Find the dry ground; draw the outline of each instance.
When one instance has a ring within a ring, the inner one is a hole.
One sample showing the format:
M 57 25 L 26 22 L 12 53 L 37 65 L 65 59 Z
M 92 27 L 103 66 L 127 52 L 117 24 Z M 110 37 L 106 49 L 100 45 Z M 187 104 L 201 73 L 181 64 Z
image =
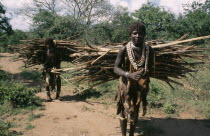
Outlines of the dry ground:
M 43 103 L 43 107 L 41 109 L 32 111 L 24 115 L 18 115 L 8 118 L 15 120 L 18 125 L 14 130 L 18 131 L 22 131 L 24 136 L 120 136 L 119 120 L 115 114 L 116 112 L 115 105 L 106 105 L 101 101 L 93 100 L 89 99 L 85 101 L 78 99 L 71 95 L 72 91 L 63 91 L 61 95 L 67 98 L 63 101 L 53 100 L 53 102 Z M 161 112 L 150 109 L 148 114 L 144 117 L 140 117 L 140 123 L 138 124 L 136 136 L 142 134 L 142 129 L 145 136 L 210 136 L 210 128 L 204 119 L 196 117 L 193 113 L 191 114 L 181 113 L 179 117 L 168 119 L 165 114 L 161 113 Z M 24 64 L 20 61 L 13 62 L 12 59 L 13 54 L 1 53 L 0 56 L 5 56 L 0 58 L 0 67 L 4 70 L 16 75 L 21 71 L 20 67 Z M 43 116 L 28 123 L 36 127 L 29 130 L 25 130 L 28 120 L 28 115 L 32 115 L 31 114 L 35 115 L 39 114 Z M 40 96 L 43 100 L 45 98 L 45 94 L 46 93 L 42 92 L 36 95 Z

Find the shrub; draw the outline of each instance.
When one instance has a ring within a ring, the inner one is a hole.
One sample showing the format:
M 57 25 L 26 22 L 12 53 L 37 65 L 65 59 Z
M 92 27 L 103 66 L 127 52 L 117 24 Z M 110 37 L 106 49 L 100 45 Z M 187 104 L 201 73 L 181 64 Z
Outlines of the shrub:
M 176 111 L 175 107 L 176 109 L 176 105 L 172 104 L 170 104 L 166 103 L 165 105 L 164 103 L 163 109 L 165 113 L 170 114 L 174 114 Z
M 25 87 L 22 85 L 16 83 L 0 81 L 0 96 L 1 104 L 7 103 L 7 102 L 11 104 L 12 107 L 25 107 L 29 106 L 38 105 L 40 104 L 40 99 L 34 95 L 36 94 L 34 93 L 38 92 L 38 89 L 34 88 L 29 88 Z
M 19 74 L 25 79 L 32 80 L 35 82 L 40 82 L 41 72 L 37 71 L 32 71 L 25 70 Z
M 165 101 L 164 93 L 162 89 L 156 85 L 152 84 L 150 86 L 150 91 L 148 95 L 148 99 L 147 97 L 149 105 L 151 108 L 159 108 L 163 106 L 163 101 Z
M 0 79 L 2 80 L 6 80 L 10 79 L 10 74 L 9 74 L 6 72 L 2 70 L 0 70 Z

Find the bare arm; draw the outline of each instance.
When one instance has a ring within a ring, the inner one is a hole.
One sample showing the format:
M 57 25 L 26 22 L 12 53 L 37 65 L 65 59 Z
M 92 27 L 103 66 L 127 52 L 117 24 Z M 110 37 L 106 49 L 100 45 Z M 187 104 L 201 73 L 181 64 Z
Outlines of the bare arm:
M 127 78 L 132 79 L 137 81 L 141 78 L 142 74 L 142 73 L 143 72 L 139 71 L 132 73 L 128 73 L 122 69 L 123 60 L 124 62 L 125 60 L 126 46 L 124 46 L 119 50 L 116 61 L 115 62 L 114 71 L 117 75 L 126 77 Z
M 126 73 L 122 68 L 123 61 L 125 60 L 126 47 L 124 46 L 122 46 L 118 53 L 115 63 L 114 70 L 115 73 L 120 76 L 125 76 Z

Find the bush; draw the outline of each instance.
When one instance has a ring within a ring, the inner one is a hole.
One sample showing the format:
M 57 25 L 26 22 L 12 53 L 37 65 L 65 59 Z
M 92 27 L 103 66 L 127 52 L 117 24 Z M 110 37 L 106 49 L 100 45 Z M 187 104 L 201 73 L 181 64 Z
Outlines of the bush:
M 10 103 L 12 107 L 25 107 L 29 106 L 38 105 L 40 104 L 40 99 L 34 95 L 36 94 L 34 93 L 38 92 L 38 89 L 31 88 L 27 88 L 22 85 L 15 83 L 10 82 L 0 81 L 0 98 L 1 104 L 8 103 Z
M 159 84 L 150 84 L 150 91 L 148 95 L 148 99 L 147 97 L 149 105 L 151 108 L 161 108 L 163 105 L 164 100 L 165 102 L 165 96 L 163 95 L 165 95 L 162 89 L 160 89 L 162 88 L 157 85 Z
M 176 105 L 172 104 L 170 104 L 166 103 L 165 105 L 164 103 L 163 109 L 165 113 L 170 114 L 174 114 L 176 111 L 175 107 L 176 109 Z
M 41 72 L 37 71 L 32 71 L 25 70 L 19 74 L 25 79 L 32 80 L 35 82 L 40 82 L 41 78 L 40 79 L 41 75 Z
M 6 72 L 2 70 L 0 70 L 0 79 L 2 80 L 6 80 L 10 79 L 10 74 L 9 74 Z

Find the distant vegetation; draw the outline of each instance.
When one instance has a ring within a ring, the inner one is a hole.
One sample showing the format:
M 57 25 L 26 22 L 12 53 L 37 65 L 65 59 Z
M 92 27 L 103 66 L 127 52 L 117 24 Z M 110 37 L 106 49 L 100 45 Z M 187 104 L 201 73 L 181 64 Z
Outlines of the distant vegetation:
M 113 7 L 107 0 L 93 1 L 93 3 L 84 3 L 76 1 L 69 1 L 65 0 L 60 2 L 61 4 L 56 3 L 56 1 L 51 1 L 51 3 L 46 3 L 43 1 L 39 1 L 33 0 L 33 4 L 23 7 L 19 13 L 19 14 L 29 16 L 32 21 L 31 29 L 26 32 L 19 30 L 13 30 L 9 23 L 9 19 L 4 16 L 6 12 L 4 6 L 0 4 L 0 26 L 0 50 L 3 51 L 7 50 L 7 45 L 20 43 L 19 40 L 37 38 L 45 38 L 50 37 L 61 40 L 79 34 L 76 38 L 78 39 L 82 38 L 87 40 L 91 44 L 102 44 L 106 42 L 120 42 L 129 40 L 128 28 L 132 22 L 139 21 L 143 22 L 147 28 L 147 40 L 153 40 L 157 39 L 164 40 L 176 40 L 185 34 L 189 33 L 191 37 L 210 35 L 210 1 L 206 0 L 204 3 L 194 2 L 190 5 L 184 5 L 185 10 L 183 14 L 176 15 L 162 7 L 159 7 L 150 3 L 145 4 L 139 9 L 131 13 L 126 8 L 120 7 Z M 201 40 L 193 43 L 199 44 L 209 43 L 209 40 Z M 64 13 L 66 14 L 61 14 L 58 9 L 62 9 L 66 8 L 69 10 Z M 63 7 L 58 6 L 63 4 Z M 71 8 L 75 6 L 75 9 Z M 85 9 L 85 12 L 81 11 Z M 62 3 L 65 1 L 65 4 Z M 34 10 L 27 10 L 32 9 Z
M 68 10 L 63 15 L 56 9 L 61 9 L 58 4 L 53 3 L 54 1 L 52 0 L 52 5 L 47 5 L 43 0 L 41 4 L 38 0 L 33 0 L 33 5 L 29 5 L 21 10 L 20 14 L 30 16 L 32 20 L 31 28 L 26 32 L 19 30 L 13 30 L 9 22 L 9 18 L 5 17 L 6 10 L 0 1 L 0 52 L 9 51 L 8 45 L 21 43 L 20 40 L 36 38 L 45 38 L 50 37 L 61 40 L 79 34 L 79 35 L 72 39 L 84 39 L 90 43 L 96 45 L 103 44 L 107 42 L 120 42 L 129 40 L 129 33 L 128 29 L 130 24 L 138 20 L 144 23 L 147 29 L 147 40 L 154 40 L 158 39 L 163 41 L 176 40 L 185 34 L 190 33 L 188 38 L 209 35 L 210 35 L 210 0 L 206 0 L 204 3 L 194 2 L 190 5 L 185 5 L 185 12 L 182 14 L 176 15 L 165 9 L 149 3 L 145 4 L 139 9 L 131 13 L 126 8 L 120 7 L 114 7 L 105 0 L 95 1 L 90 5 L 86 5 L 89 3 L 76 3 L 79 1 L 75 1 L 64 5 L 69 5 Z M 210 82 L 209 70 L 210 66 L 206 65 L 204 71 L 200 71 L 196 74 L 191 75 L 187 75 L 187 80 L 182 80 L 189 88 L 182 88 L 175 85 L 173 90 L 166 84 L 160 81 L 152 80 L 150 87 L 150 91 L 148 99 L 150 109 L 157 109 L 167 114 L 169 118 L 171 117 L 178 116 L 180 112 L 189 112 L 199 114 L 208 119 L 210 119 L 210 87 L 209 80 Z M 3 115 L 7 114 L 8 116 L 17 113 L 21 109 L 28 109 L 37 107 L 41 102 L 39 98 L 34 95 L 40 90 L 36 88 L 27 88 L 23 85 L 18 84 L 13 82 L 10 75 L 4 71 L 0 71 L 0 136 L 8 136 L 21 135 L 21 133 L 15 133 L 8 130 L 13 126 L 10 122 L 4 122 Z M 113 101 L 117 84 L 117 81 L 112 81 L 89 90 L 78 96 L 79 98 L 84 99 L 92 98 L 97 99 L 102 99 L 104 104 L 113 103 L 115 102 Z M 39 79 L 40 73 L 32 73 L 25 71 L 21 74 L 25 79 L 34 78 L 31 80 L 38 81 Z M 196 44 L 197 46 L 208 47 L 210 43 L 210 39 L 193 42 L 189 44 Z M 29 123 L 25 129 L 28 130 L 36 127 Z M 86 12 L 79 10 L 81 6 Z M 71 5 L 75 6 L 74 11 L 71 6 Z M 63 80 L 63 85 L 68 85 L 64 82 Z M 111 102 L 106 100 L 111 98 Z M 196 77 L 196 81 L 193 77 L 192 76 Z M 28 11 L 27 9 L 34 9 Z M 64 77 L 69 75 L 65 74 Z

